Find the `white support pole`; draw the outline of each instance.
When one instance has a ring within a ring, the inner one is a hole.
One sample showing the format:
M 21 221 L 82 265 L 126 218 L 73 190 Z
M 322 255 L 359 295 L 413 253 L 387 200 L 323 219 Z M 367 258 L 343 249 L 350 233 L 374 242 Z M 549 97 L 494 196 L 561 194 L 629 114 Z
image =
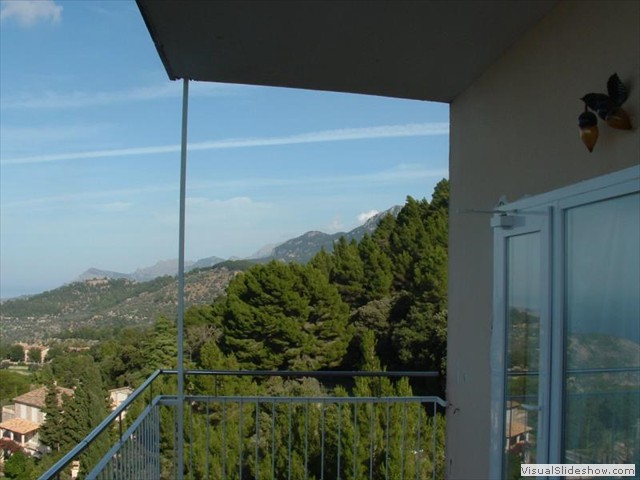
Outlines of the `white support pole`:
M 178 307 L 177 330 L 177 393 L 176 428 L 176 479 L 182 480 L 184 473 L 184 459 L 183 454 L 184 448 L 184 354 L 183 349 L 184 327 L 184 291 L 185 283 L 184 279 L 185 247 L 186 176 L 187 156 L 187 130 L 188 108 L 188 95 L 189 81 L 185 77 L 183 84 L 182 126 L 181 149 L 180 191 L 179 232 L 178 277 Z

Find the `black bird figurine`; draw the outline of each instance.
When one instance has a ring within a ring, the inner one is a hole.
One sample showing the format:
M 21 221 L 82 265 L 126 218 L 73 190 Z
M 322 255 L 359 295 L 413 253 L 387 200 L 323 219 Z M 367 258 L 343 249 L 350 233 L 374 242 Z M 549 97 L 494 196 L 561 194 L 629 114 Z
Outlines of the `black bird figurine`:
M 590 152 L 592 152 L 597 141 L 599 133 L 597 118 L 593 111 L 610 126 L 617 129 L 628 130 L 632 128 L 629 116 L 622 106 L 629 96 L 626 88 L 616 73 L 609 77 L 607 84 L 607 94 L 601 93 L 588 93 L 580 99 L 585 103 L 585 111 L 579 116 L 578 121 L 581 139 Z
M 588 108 L 597 113 L 600 118 L 613 128 L 627 130 L 632 128 L 628 114 L 622 107 L 628 96 L 627 90 L 616 73 L 609 77 L 607 84 L 607 94 L 599 93 L 590 93 L 582 97 L 583 100 Z

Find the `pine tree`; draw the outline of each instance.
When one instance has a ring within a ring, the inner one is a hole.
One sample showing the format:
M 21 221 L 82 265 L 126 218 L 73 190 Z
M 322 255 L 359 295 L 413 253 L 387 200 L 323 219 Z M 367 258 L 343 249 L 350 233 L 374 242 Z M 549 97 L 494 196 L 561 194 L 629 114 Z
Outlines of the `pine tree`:
M 69 401 L 65 402 L 63 419 L 61 423 L 61 430 L 64 434 L 62 445 L 62 450 L 68 451 L 76 445 L 92 431 L 108 414 L 106 392 L 103 388 L 100 373 L 95 363 L 88 361 L 77 379 L 74 395 Z M 97 463 L 110 447 L 111 440 L 107 431 L 95 439 L 90 446 L 80 457 L 81 471 L 86 472 Z
M 379 300 L 389 295 L 391 290 L 393 280 L 391 260 L 385 255 L 377 243 L 366 233 L 358 246 L 358 252 L 363 265 L 363 284 L 364 289 L 363 296 L 364 303 L 374 300 Z
M 365 277 L 364 266 L 359 254 L 357 242 L 353 240 L 347 244 L 345 237 L 341 237 L 334 246 L 332 267 L 330 273 L 330 280 L 337 288 L 343 300 L 352 307 L 358 307 L 364 303 L 365 281 Z
M 423 256 L 427 243 L 428 236 L 426 228 L 423 222 L 424 211 L 428 206 L 427 200 L 417 201 L 408 195 L 405 205 L 398 215 L 395 227 L 390 237 L 391 251 L 391 258 L 393 267 L 395 291 L 415 291 L 415 266 Z
M 61 452 L 61 446 L 65 443 L 63 427 L 64 409 L 64 404 L 70 399 L 66 396 L 61 396 L 55 384 L 52 382 L 47 385 L 47 393 L 45 397 L 45 405 L 44 409 L 45 419 L 39 430 L 39 436 L 40 442 L 48 447 L 54 452 Z
M 309 265 L 321 271 L 328 279 L 333 265 L 333 256 L 325 251 L 323 246 L 320 251 L 310 260 Z
M 337 365 L 344 354 L 352 333 L 347 325 L 348 319 L 348 308 L 341 300 L 336 290 L 319 270 L 311 266 L 272 262 L 265 265 L 257 265 L 234 279 L 229 285 L 224 313 L 223 335 L 221 342 L 224 351 L 234 354 L 242 367 L 268 369 L 313 369 Z

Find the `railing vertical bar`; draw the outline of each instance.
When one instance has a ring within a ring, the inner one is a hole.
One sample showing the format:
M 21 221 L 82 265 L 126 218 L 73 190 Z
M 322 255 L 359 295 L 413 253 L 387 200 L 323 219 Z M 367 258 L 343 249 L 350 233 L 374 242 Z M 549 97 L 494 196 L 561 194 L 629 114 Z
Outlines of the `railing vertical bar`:
M 271 434 L 271 443 L 272 443 L 271 447 L 272 451 L 271 466 L 271 478 L 274 479 L 275 477 L 275 471 L 276 449 L 275 433 L 276 417 L 276 405 L 275 400 L 272 400 L 272 411 Z
M 239 476 L 240 480 L 242 480 L 243 474 L 242 476 L 243 452 L 243 413 L 244 407 L 242 397 L 239 400 L 239 429 L 238 427 L 239 435 L 239 444 L 238 442 L 239 450 L 239 458 L 238 462 Z
M 375 430 L 374 424 L 375 414 L 375 405 L 373 401 L 370 401 L 369 405 L 370 405 L 370 433 L 369 437 L 370 443 L 369 474 L 369 479 L 373 480 L 373 464 L 374 452 Z
M 149 437 L 149 433 L 151 426 L 150 421 L 152 420 L 148 414 L 146 421 L 145 426 L 143 433 L 143 440 L 140 446 L 140 453 L 141 477 L 139 477 L 144 479 L 146 475 L 148 470 L 148 455 Z
M 141 457 L 142 459 L 142 468 L 143 480 L 147 476 L 149 471 L 150 451 L 150 438 L 152 426 L 151 422 L 152 418 L 149 411 L 148 419 L 147 424 L 145 430 L 145 439 L 142 445 Z
M 308 470 L 309 448 L 309 440 L 308 436 L 309 432 L 309 401 L 307 398 L 305 406 L 305 459 L 304 472 L 305 470 L 304 476 L 305 480 L 309 479 L 308 478 Z
M 140 464 L 140 478 L 144 478 L 146 475 L 148 464 L 147 465 L 148 457 L 148 442 L 149 444 L 148 435 L 149 430 L 151 427 L 150 422 L 150 418 L 151 417 L 147 416 L 143 433 L 143 439 L 141 443 L 139 448 Z
M 325 454 L 325 422 L 326 408 L 326 404 L 323 400 L 321 410 L 321 463 L 321 480 L 324 480 L 324 474 L 325 460 L 324 462 Z
M 120 455 L 118 454 L 117 453 L 115 457 L 114 455 L 113 463 L 113 467 L 116 479 L 120 479 L 122 477 L 120 473 L 121 467 Z
M 222 478 L 225 479 L 227 478 L 226 466 L 227 448 L 226 441 L 227 443 L 227 437 L 226 432 L 227 428 L 226 419 L 226 412 L 227 402 L 223 400 L 222 405 L 222 437 L 223 435 L 222 444 Z
M 422 413 L 422 402 L 417 403 L 418 408 L 418 412 L 417 435 L 417 439 L 416 456 L 417 454 L 416 463 L 416 480 L 420 479 L 421 459 L 422 450 L 421 445 L 421 435 Z
M 144 422 L 142 422 L 140 434 L 141 439 L 138 448 L 138 478 L 144 478 L 146 473 L 147 459 L 147 430 L 149 427 L 149 416 L 147 415 Z
M 210 403 L 206 402 L 205 412 L 206 418 L 205 416 L 206 436 L 206 465 L 205 469 L 206 475 L 206 479 L 209 480 L 210 476 L 210 416 Z
M 154 409 L 156 418 L 155 424 L 156 426 L 155 432 L 156 436 L 156 449 L 157 453 L 156 458 L 156 468 L 157 478 L 160 478 L 162 468 L 160 447 L 161 443 L 160 420 L 161 420 L 160 407 L 156 405 Z
M 146 451 L 146 433 L 148 426 L 149 417 L 147 416 L 141 427 L 140 434 L 140 441 L 138 444 L 137 452 L 138 462 L 138 478 L 144 478 L 145 471 Z
M 159 440 L 159 425 L 158 408 L 157 406 L 152 409 L 152 414 L 154 419 L 153 423 L 152 440 L 152 447 L 151 451 L 152 459 L 152 469 L 150 473 L 150 480 L 152 480 L 154 476 L 158 478 L 160 477 L 159 464 L 160 459 Z
M 158 449 L 156 456 L 156 410 L 154 407 L 151 411 L 151 426 L 149 446 L 149 475 L 147 480 L 153 480 L 154 476 L 156 472 L 156 457 L 160 457 L 160 450 Z
M 136 442 L 134 444 L 134 464 L 133 472 L 136 478 L 142 478 L 143 464 L 142 460 L 143 454 L 144 436 L 144 432 L 146 424 L 148 417 L 145 417 L 145 420 L 141 423 L 139 428 L 136 430 L 135 435 Z
M 125 443 L 124 446 L 123 463 L 122 461 L 123 467 L 123 477 L 125 478 L 128 476 L 130 468 L 130 436 Z
M 146 439 L 146 434 L 148 419 L 148 415 L 143 422 L 139 431 L 139 441 L 137 449 L 137 473 L 136 478 L 143 478 L 144 470 L 145 451 Z
M 141 476 L 143 469 L 142 459 L 143 451 L 143 430 L 141 424 L 141 428 L 137 432 L 136 437 L 136 441 L 134 444 L 134 456 L 135 460 L 134 464 L 135 466 L 134 470 L 135 478 L 142 478 Z
M 433 401 L 433 414 L 432 419 L 433 441 L 433 448 L 432 453 L 433 451 L 432 470 L 432 480 L 435 480 L 436 476 L 436 466 L 437 462 L 436 453 L 437 455 L 436 446 L 437 422 L 437 416 L 436 403 L 437 402 Z
M 129 451 L 128 472 L 130 476 L 135 475 L 137 466 L 136 462 L 137 458 L 136 453 L 136 445 L 134 442 L 134 435 L 138 434 L 136 432 L 130 437 L 128 442 L 129 446 Z
M 341 434 L 342 426 L 342 404 L 337 402 L 338 416 L 338 424 L 337 447 L 337 479 L 340 480 L 341 454 L 341 446 L 342 432 Z
M 143 437 L 144 436 L 143 441 L 141 445 L 141 470 L 142 478 L 146 477 L 148 473 L 149 450 L 150 440 L 150 430 L 152 427 L 150 414 L 146 420 Z
M 155 417 L 153 409 L 150 413 L 150 418 L 151 418 L 148 435 L 148 446 L 147 475 L 145 480 L 152 480 L 154 472 L 155 432 Z
M 259 480 L 259 400 L 256 400 L 255 417 L 255 476 L 255 480 Z
M 402 425 L 401 448 L 401 478 L 404 480 L 405 476 L 405 445 L 406 427 L 406 423 L 407 409 L 406 398 L 402 403 L 403 407 L 402 408 Z
M 126 442 L 124 442 L 121 448 L 119 453 L 120 453 L 118 460 L 119 466 L 119 474 L 121 478 L 124 478 L 126 466 Z
M 130 438 L 130 471 L 133 475 L 137 475 L 138 469 L 138 454 L 137 456 L 138 445 L 137 441 L 139 437 L 139 429 L 137 429 Z
M 126 460 L 127 458 L 126 467 L 127 475 L 131 475 L 135 470 L 135 455 L 133 441 L 133 434 L 128 438 L 127 447 L 127 451 Z
M 177 453 L 178 445 L 177 447 L 178 441 L 177 424 L 177 412 L 178 406 L 176 403 L 176 410 L 174 413 L 174 420 L 176 423 L 174 426 L 174 436 L 173 441 L 174 439 L 173 450 L 173 460 L 174 476 L 177 480 L 178 476 L 178 451 Z
M 389 456 L 390 434 L 390 402 L 388 398 L 386 401 L 386 419 L 385 434 L 386 438 L 385 445 L 385 480 L 388 480 L 389 476 Z
M 193 461 L 194 439 L 193 437 L 194 433 L 193 424 L 193 420 L 194 410 L 192 404 L 189 409 L 189 417 L 190 423 L 189 430 L 190 428 L 189 437 L 190 441 L 189 450 L 189 476 L 191 480 L 193 480 Z
M 288 440 L 288 480 L 291 480 L 292 470 L 292 412 L 292 405 L 290 400 L 288 403 L 288 435 L 289 433 Z
M 354 479 L 358 478 L 357 471 L 357 465 L 358 457 L 357 453 L 358 439 L 358 403 L 354 401 L 353 408 L 354 412 L 353 419 L 354 417 L 353 440 L 353 477 Z

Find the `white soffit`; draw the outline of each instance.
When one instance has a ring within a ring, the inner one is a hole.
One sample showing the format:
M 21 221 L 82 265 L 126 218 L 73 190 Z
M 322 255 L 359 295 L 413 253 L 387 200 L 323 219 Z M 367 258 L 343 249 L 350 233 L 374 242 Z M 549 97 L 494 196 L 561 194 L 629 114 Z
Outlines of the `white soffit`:
M 275 86 L 368 94 L 445 102 L 449 102 L 468 87 L 492 63 L 557 4 L 559 0 L 502 0 L 324 1 L 136 0 L 170 79 L 188 78 L 192 80 Z

